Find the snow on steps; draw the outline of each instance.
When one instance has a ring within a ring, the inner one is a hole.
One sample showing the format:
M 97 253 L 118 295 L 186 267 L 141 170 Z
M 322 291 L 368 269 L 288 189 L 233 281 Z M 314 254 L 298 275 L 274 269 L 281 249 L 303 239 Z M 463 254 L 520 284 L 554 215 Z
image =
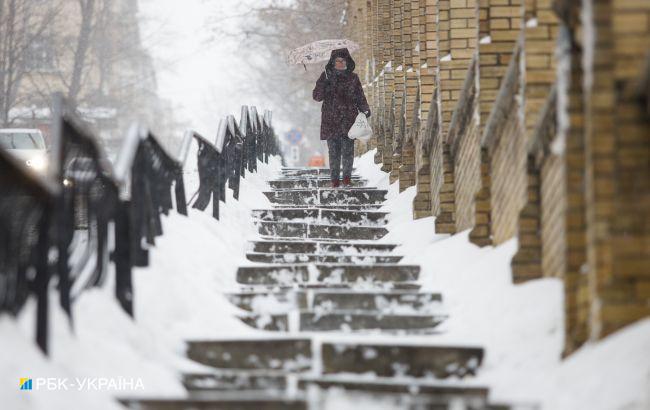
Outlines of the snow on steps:
M 283 239 L 272 239 L 274 240 L 252 241 L 249 250 L 262 253 L 310 253 L 321 254 L 338 253 L 348 255 L 361 255 L 365 253 L 379 254 L 380 253 L 390 253 L 398 245 L 394 244 L 365 242 L 336 242 L 314 241 L 294 241 Z
M 327 284 L 350 283 L 363 285 L 385 282 L 409 282 L 417 280 L 420 272 L 420 265 L 370 264 L 366 265 L 348 264 L 289 264 L 283 265 L 273 264 L 271 265 L 243 266 L 238 269 L 236 277 L 238 283 L 248 285 L 290 285 L 296 283 L 316 283 L 321 282 Z
M 258 230 L 261 235 L 285 238 L 331 239 L 368 240 L 373 240 L 380 239 L 388 233 L 387 229 L 382 227 L 333 225 L 311 224 L 300 222 L 257 222 Z
M 258 314 L 247 314 L 239 317 L 242 321 L 252 327 L 262 330 L 284 332 L 341 332 L 345 333 L 362 331 L 377 332 L 377 331 L 400 334 L 430 334 L 435 332 L 435 328 L 446 319 L 446 316 L 440 315 L 409 313 L 388 313 L 381 310 L 369 311 L 330 310 L 330 311 L 295 310 L 287 313 L 270 314 L 266 313 Z
M 397 255 L 368 255 L 370 254 L 356 255 L 324 254 L 285 254 L 248 252 L 245 257 L 251 262 L 266 263 L 317 263 L 360 264 L 377 263 L 382 264 L 397 263 L 404 257 Z
M 285 313 L 290 310 L 305 309 L 367 311 L 378 311 L 396 313 L 422 313 L 440 310 L 442 295 L 438 293 L 403 291 L 395 290 L 391 291 L 345 290 L 312 290 L 308 291 L 290 290 L 285 292 L 275 291 L 241 292 L 227 295 L 228 299 L 242 310 L 259 313 Z
M 437 293 L 419 293 L 420 266 L 400 264 L 401 256 L 391 254 L 397 245 L 375 242 L 386 234 L 387 214 L 378 210 L 386 199 L 387 191 L 364 187 L 366 182 L 355 176 L 353 188 L 328 189 L 328 169 L 283 169 L 280 179 L 270 182 L 272 190 L 264 193 L 275 208 L 252 212 L 263 240 L 252 241 L 246 255 L 252 265 L 240 266 L 236 275 L 241 291 L 228 295 L 229 300 L 243 311 L 238 317 L 255 328 L 270 330 L 246 337 L 187 342 L 187 357 L 214 370 L 184 375 L 184 383 L 190 395 L 186 400 L 151 400 L 130 403 L 131 407 L 149 409 L 322 408 L 312 406 L 327 401 L 332 387 L 337 387 L 336 398 L 353 404 L 358 398 L 388 400 L 393 408 L 426 409 L 489 409 L 487 388 L 470 383 L 483 361 L 483 348 L 473 346 L 446 346 L 433 343 L 407 343 L 413 333 L 431 333 L 446 317 L 440 311 L 442 296 Z M 376 331 L 390 332 L 383 339 L 377 339 Z M 356 336 L 352 339 L 341 339 L 343 335 Z M 332 335 L 333 339 L 323 339 L 323 335 Z M 247 393 L 232 396 L 237 390 Z
M 302 178 L 298 179 L 274 180 L 267 182 L 272 189 L 293 189 L 304 188 L 326 188 L 331 187 L 331 181 L 327 178 L 309 179 Z M 366 180 L 358 179 L 353 179 L 351 186 L 356 187 L 364 186 L 367 182 Z
M 264 194 L 273 204 L 292 205 L 374 205 L 383 203 L 386 198 L 387 191 L 370 188 L 352 188 L 342 189 L 325 188 L 321 189 L 305 189 L 277 190 L 264 192 Z

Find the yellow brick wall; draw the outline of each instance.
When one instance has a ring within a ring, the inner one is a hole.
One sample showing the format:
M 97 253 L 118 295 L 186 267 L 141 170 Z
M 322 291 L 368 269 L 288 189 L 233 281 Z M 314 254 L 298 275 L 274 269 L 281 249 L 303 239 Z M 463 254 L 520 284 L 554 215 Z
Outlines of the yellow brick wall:
M 589 201 L 589 221 L 593 227 L 590 231 L 588 248 L 590 301 L 598 301 L 590 309 L 589 332 L 592 339 L 603 337 L 640 318 L 650 315 L 650 297 L 642 290 L 647 289 L 650 278 L 650 184 L 650 122 L 649 114 L 634 96 L 638 79 L 649 74 L 643 72 L 650 47 L 650 2 L 610 0 L 601 2 L 594 2 L 591 13 L 595 30 L 593 69 L 590 104 L 588 110 L 591 120 L 587 135 L 589 164 L 588 170 L 592 183 L 591 197 Z
M 421 101 L 421 128 L 417 136 L 415 144 L 415 182 L 417 191 L 413 205 L 414 218 L 431 216 L 432 204 L 431 204 L 430 151 L 425 145 L 427 134 L 427 126 L 429 122 L 429 113 L 432 112 L 431 107 L 437 107 L 437 102 L 434 96 L 434 90 L 437 79 L 436 72 L 438 61 L 437 25 L 436 20 L 438 4 L 438 0 L 420 0 L 420 6 L 422 14 L 420 21 L 421 27 L 420 58 L 421 64 L 419 70 L 420 93 Z
M 453 233 L 471 228 L 470 240 L 480 246 L 500 244 L 518 235 L 519 249 L 512 262 L 515 283 L 544 276 L 562 278 L 565 285 L 566 354 L 572 352 L 589 339 L 596 340 L 639 318 L 650 315 L 650 169 L 650 121 L 648 111 L 640 102 L 649 98 L 639 82 L 649 75 L 643 71 L 650 44 L 650 2 L 638 0 L 571 1 L 565 0 L 353 0 L 347 5 L 350 18 L 360 25 L 349 34 L 364 43 L 362 69 L 370 69 L 366 89 L 373 108 L 376 136 L 368 146 L 379 149 L 375 158 L 402 190 L 415 184 L 414 217 L 436 216 L 435 231 Z M 569 89 L 558 89 L 556 46 L 562 26 L 571 35 Z M 477 54 L 476 99 L 468 100 L 468 71 L 473 56 Z M 547 117 L 551 91 L 557 89 L 566 103 L 550 105 L 565 110 Z M 505 78 L 514 55 L 515 79 Z M 569 122 L 566 130 L 556 127 L 565 114 Z M 459 132 L 455 130 L 458 115 L 463 119 Z M 558 141 L 564 141 L 564 149 L 557 149 Z
M 560 22 L 552 10 L 552 0 L 528 0 L 525 4 L 525 18 L 524 31 L 526 52 L 524 57 L 526 86 L 525 93 L 525 122 L 527 134 L 529 139 L 538 119 L 538 115 L 544 104 L 551 88 L 556 78 L 556 65 L 554 54 Z

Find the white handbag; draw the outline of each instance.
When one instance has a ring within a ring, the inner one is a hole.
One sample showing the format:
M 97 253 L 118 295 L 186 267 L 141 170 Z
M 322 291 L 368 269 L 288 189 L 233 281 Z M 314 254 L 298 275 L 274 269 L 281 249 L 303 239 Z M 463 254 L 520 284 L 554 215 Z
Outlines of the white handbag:
M 372 129 L 364 113 L 359 113 L 356 118 L 354 123 L 350 129 L 347 136 L 351 139 L 358 139 L 364 141 L 369 140 L 372 136 Z

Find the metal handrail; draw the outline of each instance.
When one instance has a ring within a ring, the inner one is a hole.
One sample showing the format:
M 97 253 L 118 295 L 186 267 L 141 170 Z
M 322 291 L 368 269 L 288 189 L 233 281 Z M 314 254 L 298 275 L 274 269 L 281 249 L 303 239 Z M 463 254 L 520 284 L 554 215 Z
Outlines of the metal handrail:
M 61 306 L 72 320 L 72 302 L 87 288 L 102 285 L 108 273 L 108 263 L 115 264 L 115 296 L 119 304 L 129 315 L 133 315 L 132 267 L 149 265 L 148 249 L 163 232 L 161 216 L 174 208 L 181 214 L 187 214 L 183 173 L 192 141 L 198 141 L 199 174 L 205 176 L 200 186 L 212 200 L 218 217 L 219 202 L 226 200 L 226 181 L 233 192 L 233 198 L 238 199 L 240 182 L 246 167 L 253 172 L 257 167 L 257 159 L 279 154 L 279 146 L 271 125 L 271 112 L 267 111 L 261 117 L 254 108 L 243 108 L 239 125 L 232 115 L 222 119 L 214 143 L 193 130 L 184 133 L 177 156 L 169 153 L 152 133 L 141 125 L 134 124 L 129 128 L 114 165 L 107 158 L 98 139 L 79 118 L 71 105 L 60 95 L 55 95 L 53 128 L 54 144 L 52 167 L 48 176 L 37 176 L 7 153 L 0 150 L 0 312 L 19 313 L 30 294 L 37 299 L 36 340 L 40 348 L 47 353 L 48 343 L 48 299 L 51 278 L 55 277 Z

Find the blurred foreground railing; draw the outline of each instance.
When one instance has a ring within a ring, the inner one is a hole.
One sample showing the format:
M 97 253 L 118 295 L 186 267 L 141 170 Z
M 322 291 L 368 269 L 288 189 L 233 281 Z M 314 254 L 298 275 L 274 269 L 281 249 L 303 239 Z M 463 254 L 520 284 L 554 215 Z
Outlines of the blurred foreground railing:
M 0 150 L 0 312 L 17 316 L 31 296 L 36 301 L 36 342 L 45 353 L 48 349 L 48 297 L 52 291 L 57 291 L 60 305 L 72 322 L 72 303 L 83 291 L 104 284 L 113 264 L 115 275 L 115 297 L 123 310 L 133 317 L 132 267 L 148 266 L 148 249 L 163 232 L 161 216 L 175 209 L 180 214 L 187 215 L 186 193 L 183 178 L 184 167 L 193 141 L 198 144 L 197 161 L 200 182 L 194 208 L 204 210 L 212 200 L 214 217 L 219 219 L 219 202 L 226 200 L 226 186 L 232 189 L 234 199 L 239 197 L 240 177 L 257 169 L 257 160 L 267 162 L 270 156 L 280 154 L 271 123 L 271 112 L 261 116 L 253 109 L 243 108 L 239 124 L 232 115 L 221 120 L 216 140 L 212 142 L 192 130 L 184 135 L 178 155 L 170 154 L 147 129 L 137 125 L 132 126 L 124 141 L 114 165 L 107 158 L 95 136 L 88 131 L 63 98 L 57 95 L 54 103 L 52 156 L 49 175 L 43 176 L 35 174 L 5 151 Z

